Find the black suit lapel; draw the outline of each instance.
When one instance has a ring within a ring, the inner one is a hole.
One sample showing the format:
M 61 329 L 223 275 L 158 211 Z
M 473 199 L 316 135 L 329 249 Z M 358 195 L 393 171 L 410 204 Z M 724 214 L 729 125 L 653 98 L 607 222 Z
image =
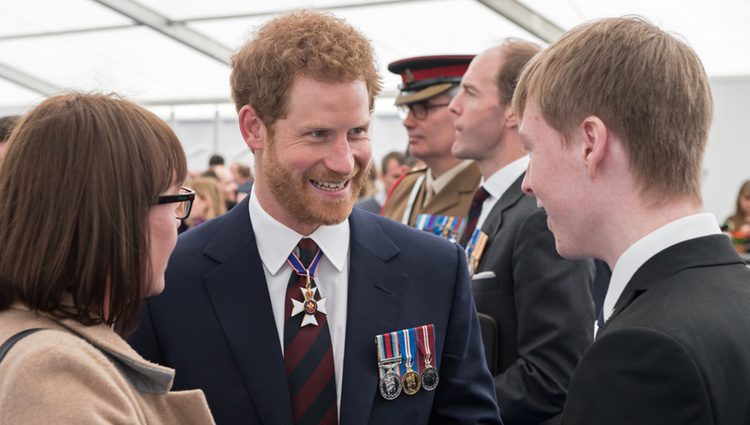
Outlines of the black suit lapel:
M 521 188 L 521 184 L 525 174 L 524 172 L 503 194 L 488 215 L 482 227 L 482 231 L 487 234 L 491 242 L 499 231 L 503 220 L 503 212 L 514 205 L 525 196 Z
M 396 330 L 403 292 L 406 288 L 406 275 L 399 269 L 389 264 L 389 260 L 398 255 L 399 249 L 382 231 L 380 227 L 372 217 L 355 209 L 350 218 L 351 234 L 347 316 L 345 353 L 340 418 L 340 425 L 367 423 L 378 386 L 378 372 L 375 336 L 385 332 Z
M 279 339 L 272 310 L 266 281 L 249 217 L 247 201 L 241 203 L 228 213 L 227 220 L 218 228 L 203 253 L 221 264 L 204 276 L 204 284 L 244 382 L 253 399 L 263 424 L 292 424 L 291 402 Z
M 615 305 L 613 314 L 605 324 L 609 324 L 639 296 L 647 291 L 653 286 L 678 273 L 683 270 L 698 267 L 734 264 L 745 264 L 729 244 L 725 235 L 711 235 L 687 240 L 667 248 L 658 253 L 641 266 L 635 273 L 620 296 Z M 599 330 L 600 334 L 604 327 Z

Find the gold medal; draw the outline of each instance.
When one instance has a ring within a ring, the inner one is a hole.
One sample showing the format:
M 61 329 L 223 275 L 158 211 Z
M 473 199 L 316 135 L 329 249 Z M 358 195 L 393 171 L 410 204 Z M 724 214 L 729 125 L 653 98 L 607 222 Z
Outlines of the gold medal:
M 409 368 L 402 378 L 403 392 L 408 395 L 412 395 L 416 394 L 419 390 L 421 386 L 421 379 L 419 374 Z

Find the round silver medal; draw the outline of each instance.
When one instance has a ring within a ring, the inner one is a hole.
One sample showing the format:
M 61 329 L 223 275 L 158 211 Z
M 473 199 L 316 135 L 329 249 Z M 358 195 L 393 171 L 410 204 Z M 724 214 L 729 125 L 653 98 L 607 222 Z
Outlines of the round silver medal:
M 422 386 L 425 390 L 430 391 L 434 390 L 437 386 L 439 382 L 439 376 L 438 371 L 434 367 L 428 366 L 421 372 L 422 378 Z
M 387 370 L 384 374 L 383 378 L 380 380 L 379 389 L 382 397 L 387 400 L 393 400 L 397 398 L 400 394 L 402 390 L 402 386 L 401 381 L 396 373 L 392 370 Z

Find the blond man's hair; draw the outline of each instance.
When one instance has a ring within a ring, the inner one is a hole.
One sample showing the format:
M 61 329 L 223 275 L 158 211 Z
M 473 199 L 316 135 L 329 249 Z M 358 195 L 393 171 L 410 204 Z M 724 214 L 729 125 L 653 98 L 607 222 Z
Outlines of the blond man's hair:
M 518 84 L 512 106 L 521 121 L 525 107 L 530 98 L 539 108 L 545 121 L 563 136 L 567 145 L 573 132 L 586 116 L 596 115 L 622 143 L 629 159 L 629 165 L 644 196 L 651 200 L 685 197 L 701 202 L 700 185 L 701 165 L 712 117 L 713 104 L 706 73 L 697 55 L 688 45 L 641 18 L 624 17 L 598 20 L 576 27 L 534 58 L 527 66 Z
M 231 79 L 232 95 L 237 110 L 246 105 L 251 105 L 264 124 L 270 128 L 275 122 L 286 115 L 290 88 L 296 76 L 302 76 L 325 82 L 348 82 L 360 79 L 366 81 L 371 111 L 374 104 L 374 99 L 382 90 L 382 82 L 375 63 L 373 47 L 364 36 L 343 20 L 332 15 L 313 11 L 300 11 L 277 17 L 259 28 L 251 39 L 233 55 Z

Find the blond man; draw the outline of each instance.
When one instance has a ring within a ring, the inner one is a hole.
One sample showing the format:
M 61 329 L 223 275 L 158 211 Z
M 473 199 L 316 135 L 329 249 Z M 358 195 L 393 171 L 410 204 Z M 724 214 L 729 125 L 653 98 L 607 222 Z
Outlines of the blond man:
M 521 77 L 513 104 L 520 123 L 521 139 L 532 157 L 522 187 L 546 209 L 558 252 L 569 259 L 591 256 L 605 260 L 613 271 L 603 308 L 605 323 L 572 378 L 563 416 L 564 424 L 703 424 L 736 425 L 750 423 L 750 315 L 750 272 L 719 230 L 715 217 L 701 212 L 700 174 L 712 113 L 712 103 L 707 76 L 696 54 L 688 45 L 640 18 L 615 18 L 592 22 L 571 30 L 532 61 Z

